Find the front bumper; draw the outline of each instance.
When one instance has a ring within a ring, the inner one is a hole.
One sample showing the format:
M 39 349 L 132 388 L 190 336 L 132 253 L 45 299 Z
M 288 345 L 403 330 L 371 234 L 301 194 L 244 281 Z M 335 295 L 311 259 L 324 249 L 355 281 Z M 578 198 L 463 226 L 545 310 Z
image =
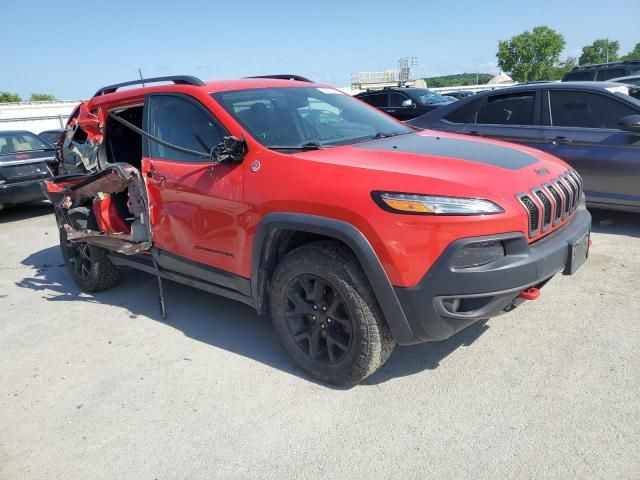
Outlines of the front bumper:
M 0 185 L 0 205 L 5 204 L 18 204 L 46 199 L 42 186 L 43 180 L 29 180 L 31 181 L 26 181 Z
M 591 226 L 591 216 L 585 207 L 583 201 L 570 221 L 561 229 L 530 245 L 522 233 L 504 234 L 485 237 L 460 239 L 450 245 L 418 284 L 412 288 L 395 287 L 395 291 L 416 341 L 399 343 L 415 343 L 445 339 L 477 321 L 487 319 L 511 310 L 524 301 L 519 294 L 531 287 L 540 288 L 557 273 L 572 274 L 576 268 L 570 268 L 570 255 L 574 244 L 589 234 Z M 469 244 L 482 240 L 502 240 L 506 254 L 503 258 L 482 266 L 457 270 L 451 266 L 451 261 L 458 250 Z

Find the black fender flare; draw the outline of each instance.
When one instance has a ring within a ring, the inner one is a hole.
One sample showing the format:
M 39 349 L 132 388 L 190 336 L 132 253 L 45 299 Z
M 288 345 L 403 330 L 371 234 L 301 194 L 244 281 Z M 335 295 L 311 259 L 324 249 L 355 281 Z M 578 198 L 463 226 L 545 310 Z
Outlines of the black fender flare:
M 253 243 L 252 258 L 251 291 L 257 306 L 265 292 L 261 291 L 264 287 L 265 266 L 272 242 L 279 230 L 291 230 L 317 234 L 336 239 L 346 244 L 355 254 L 366 275 L 393 335 L 399 344 L 412 344 L 418 342 L 410 327 L 394 289 L 375 252 L 368 240 L 357 228 L 346 222 L 336 219 L 307 214 L 280 212 L 267 214 L 259 224 Z

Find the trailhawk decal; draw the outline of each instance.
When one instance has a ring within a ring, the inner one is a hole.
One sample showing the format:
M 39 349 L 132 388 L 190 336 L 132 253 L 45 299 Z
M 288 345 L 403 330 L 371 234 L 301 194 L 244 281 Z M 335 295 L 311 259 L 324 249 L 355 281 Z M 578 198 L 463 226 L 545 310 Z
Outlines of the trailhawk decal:
M 460 138 L 453 138 L 433 136 L 423 136 L 415 134 L 409 134 L 353 145 L 358 148 L 403 153 L 410 153 L 428 155 L 451 158 L 455 160 L 464 160 L 481 163 L 512 170 L 517 170 L 537 163 L 538 159 L 533 155 L 524 152 L 514 147 L 509 147 Z

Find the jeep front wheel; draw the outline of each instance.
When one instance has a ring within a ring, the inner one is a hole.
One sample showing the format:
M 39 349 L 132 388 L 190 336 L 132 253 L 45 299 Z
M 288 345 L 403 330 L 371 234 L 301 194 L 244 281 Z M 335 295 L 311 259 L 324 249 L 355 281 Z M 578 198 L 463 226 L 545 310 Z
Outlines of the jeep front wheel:
M 287 254 L 279 264 L 274 274 L 270 298 L 272 318 L 277 333 L 285 349 L 303 368 L 319 379 L 335 384 L 348 385 L 356 384 L 370 375 L 385 363 L 393 350 L 395 343 L 365 276 L 354 255 L 347 249 L 338 243 L 322 241 L 300 247 Z

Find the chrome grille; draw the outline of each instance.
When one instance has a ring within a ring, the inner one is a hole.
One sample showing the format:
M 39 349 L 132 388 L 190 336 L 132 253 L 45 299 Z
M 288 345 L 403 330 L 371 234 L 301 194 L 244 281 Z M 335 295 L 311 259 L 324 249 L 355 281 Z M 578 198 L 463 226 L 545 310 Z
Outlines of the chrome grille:
M 562 218 L 562 214 L 563 202 L 562 197 L 557 188 L 549 184 L 545 184 L 545 187 L 550 194 L 553 199 L 554 206 L 553 223 L 554 225 L 558 223 Z
M 573 172 L 570 170 L 567 174 L 566 178 L 572 185 L 574 191 L 573 200 L 573 210 L 575 210 L 580 202 L 580 197 L 582 194 L 582 190 L 580 186 L 580 183 L 573 174 L 577 175 L 577 173 Z
M 583 184 L 581 177 L 573 170 L 567 170 L 563 174 L 540 187 L 536 187 L 528 192 L 518 194 L 517 198 L 527 211 L 528 219 L 529 237 L 532 238 L 554 226 L 558 225 L 575 212 L 579 205 L 582 196 Z
M 518 198 L 528 212 L 529 222 L 529 233 L 530 237 L 535 236 L 539 232 L 539 228 L 540 212 L 538 206 L 534 200 L 527 194 L 523 194 Z
M 563 193 L 563 210 L 562 219 L 566 218 L 570 211 L 572 201 L 571 194 L 568 188 L 565 183 L 559 180 L 555 180 L 554 182 Z
M 582 179 L 576 171 L 572 170 L 570 170 L 569 173 L 576 181 L 581 191 L 583 190 L 583 183 Z
M 552 205 L 551 201 L 547 195 L 544 191 L 540 189 L 536 189 L 534 192 L 541 204 L 543 208 L 542 219 L 542 231 L 546 231 L 551 226 L 552 220 Z
M 573 199 L 572 208 L 572 212 L 576 209 L 579 202 L 579 187 L 577 181 L 571 175 L 567 175 L 566 174 L 565 179 L 569 184 L 572 191 Z

